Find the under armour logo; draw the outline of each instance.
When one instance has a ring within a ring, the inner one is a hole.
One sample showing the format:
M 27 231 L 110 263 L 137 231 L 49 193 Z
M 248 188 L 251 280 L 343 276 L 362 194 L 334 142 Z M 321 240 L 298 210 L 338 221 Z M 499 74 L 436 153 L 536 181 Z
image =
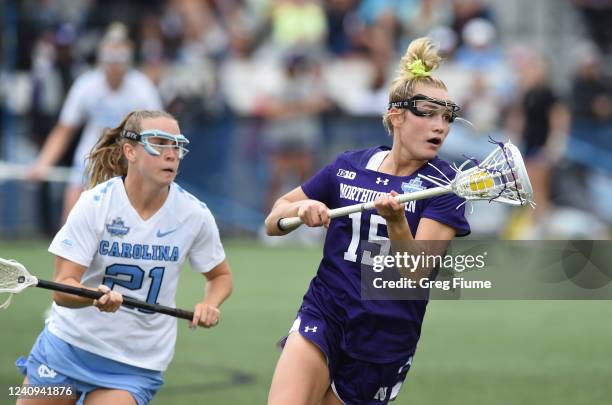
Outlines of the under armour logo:
M 304 332 L 306 333 L 311 332 L 316 333 L 317 331 L 318 326 L 317 328 L 317 326 L 311 327 L 307 326 L 304 328 Z
M 388 387 L 380 387 L 376 393 L 374 397 L 375 400 L 380 401 L 385 401 L 387 394 Z
M 44 378 L 55 378 L 57 374 L 54 370 L 50 369 L 47 365 L 41 364 L 38 369 L 38 373 L 39 377 Z
M 384 185 L 388 185 L 389 179 L 382 179 L 379 177 L 377 177 L 376 184 L 380 184 L 382 183 Z

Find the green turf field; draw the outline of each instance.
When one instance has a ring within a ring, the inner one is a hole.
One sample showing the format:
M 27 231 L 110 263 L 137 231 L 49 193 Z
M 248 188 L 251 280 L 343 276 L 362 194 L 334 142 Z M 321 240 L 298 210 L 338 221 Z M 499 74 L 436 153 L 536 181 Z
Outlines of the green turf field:
M 430 304 L 418 352 L 397 404 L 612 404 L 612 304 L 604 301 L 470 301 L 448 302 L 437 301 Z M 314 248 L 264 247 L 254 242 L 226 241 L 225 246 L 235 277 L 235 292 L 223 307 L 221 325 L 216 329 L 191 331 L 181 322 L 174 361 L 165 375 L 166 383 L 153 402 L 157 404 L 264 404 L 277 355 L 274 343 L 290 326 L 303 293 L 317 266 L 321 250 Z M 16 356 L 27 353 L 43 324 L 43 313 L 50 303 L 50 292 L 32 288 L 14 298 L 8 310 L 0 312 L 0 404 L 8 403 L 8 386 L 18 384 L 22 379 L 13 365 Z M 0 257 L 17 259 L 40 278 L 51 278 L 53 259 L 46 251 L 46 242 L 9 242 L 0 240 Z M 180 307 L 189 308 L 200 298 L 203 277 L 187 270 L 182 278 L 176 301 Z

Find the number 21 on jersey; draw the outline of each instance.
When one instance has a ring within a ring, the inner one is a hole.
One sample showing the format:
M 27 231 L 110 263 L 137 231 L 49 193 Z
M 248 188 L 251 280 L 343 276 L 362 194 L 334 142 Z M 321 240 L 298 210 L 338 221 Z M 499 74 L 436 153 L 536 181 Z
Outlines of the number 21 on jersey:
M 137 265 L 115 264 L 107 267 L 102 283 L 112 289 L 114 285 L 118 285 L 130 290 L 138 290 L 142 288 L 145 272 Z M 164 267 L 154 267 L 149 272 L 148 277 L 151 278 L 150 288 L 147 294 L 146 302 L 150 304 L 157 304 L 157 299 L 160 291 L 165 269 Z M 145 313 L 154 313 L 152 311 L 139 308 L 138 310 Z M 127 276 L 127 279 L 117 278 L 120 276 Z

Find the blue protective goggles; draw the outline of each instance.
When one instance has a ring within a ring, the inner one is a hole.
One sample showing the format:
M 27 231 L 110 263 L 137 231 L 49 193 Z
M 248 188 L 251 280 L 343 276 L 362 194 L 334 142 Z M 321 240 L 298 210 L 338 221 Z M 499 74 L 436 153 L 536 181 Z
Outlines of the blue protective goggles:
M 124 138 L 139 142 L 149 154 L 155 156 L 160 156 L 165 149 L 171 148 L 177 151 L 179 159 L 183 159 L 189 151 L 185 146 L 185 145 L 189 144 L 189 140 L 182 134 L 174 135 L 163 131 L 152 129 L 154 130 L 148 130 L 138 133 L 128 130 L 123 130 L 120 135 Z

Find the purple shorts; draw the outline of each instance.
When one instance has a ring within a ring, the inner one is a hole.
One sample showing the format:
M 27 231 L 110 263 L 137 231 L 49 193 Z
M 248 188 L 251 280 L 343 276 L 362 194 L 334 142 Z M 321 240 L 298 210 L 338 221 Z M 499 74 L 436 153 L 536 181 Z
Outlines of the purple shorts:
M 345 404 L 352 404 L 377 405 L 386 404 L 397 397 L 412 363 L 413 356 L 390 363 L 374 363 L 350 357 L 341 347 L 340 342 L 341 336 L 338 329 L 329 324 L 320 316 L 313 312 L 301 309 L 288 334 L 290 334 L 297 331 L 321 350 L 326 357 L 330 374 L 331 388 L 339 399 Z M 285 345 L 286 337 L 280 343 L 281 347 Z

